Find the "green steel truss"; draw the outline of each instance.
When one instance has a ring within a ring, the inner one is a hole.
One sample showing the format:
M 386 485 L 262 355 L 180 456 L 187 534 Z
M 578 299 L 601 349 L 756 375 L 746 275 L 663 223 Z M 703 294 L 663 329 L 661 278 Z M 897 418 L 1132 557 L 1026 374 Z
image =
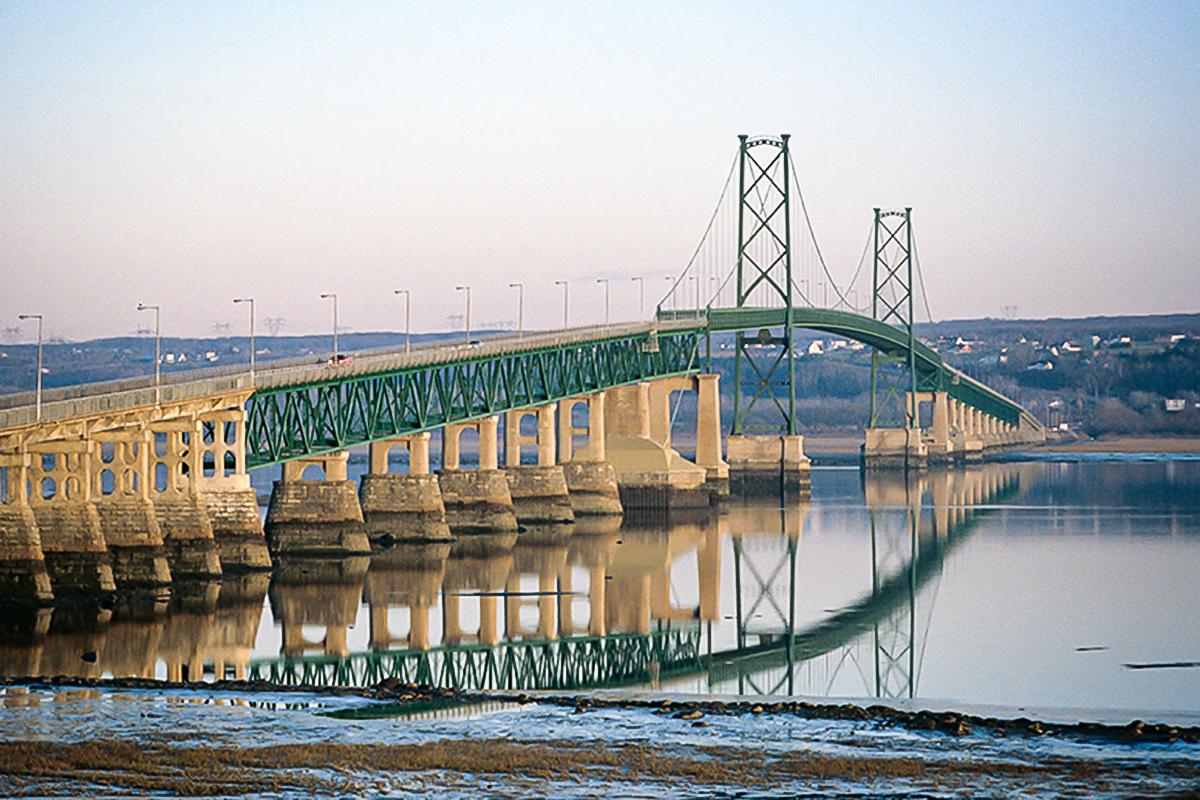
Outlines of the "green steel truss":
M 913 274 L 911 209 L 881 211 L 877 207 L 874 211 L 872 304 L 872 318 L 900 329 L 908 339 L 908 348 L 897 354 L 873 348 L 871 363 L 871 391 L 868 427 L 915 427 L 918 423 L 913 417 L 914 409 L 907 401 L 907 392 L 917 392 L 919 376 L 915 361 L 915 344 L 913 304 Z
M 247 403 L 247 466 L 252 469 L 388 438 L 603 390 L 626 384 L 698 371 L 698 329 L 632 334 L 473 358 L 337 379 L 267 389 L 256 392 Z
M 558 640 L 511 640 L 492 646 L 475 644 L 434 647 L 426 650 L 394 650 L 361 652 L 342 657 L 322 655 L 285 657 L 250 661 L 249 678 L 290 686 L 368 687 L 388 678 L 438 687 L 477 691 L 570 690 L 645 683 L 654 678 L 703 670 L 698 627 L 665 628 L 647 634 L 565 637 Z
M 1010 399 L 960 372 L 946 363 L 941 354 L 900 328 L 866 316 L 846 311 L 801 306 L 793 309 L 789 318 L 796 327 L 821 331 L 843 338 L 859 341 L 877 350 L 887 357 L 907 364 L 911 361 L 915 366 L 918 391 L 947 391 L 950 397 L 1013 425 L 1020 424 L 1022 407 Z M 708 309 L 706 315 L 707 330 L 711 333 L 755 330 L 782 326 L 789 317 L 782 308 L 748 308 Z M 694 312 L 659 311 L 661 319 L 694 319 Z
M 788 149 L 789 134 L 783 134 L 777 139 L 740 136 L 739 163 L 738 243 L 736 269 L 737 308 L 755 305 L 778 306 L 786 315 L 778 334 L 765 328 L 749 338 L 738 330 L 735 348 L 732 434 L 741 434 L 752 428 L 778 432 L 781 428 L 789 434 L 797 433 L 795 402 L 794 326 L 790 318 L 793 305 L 792 250 L 790 223 L 791 162 Z M 760 403 L 778 412 L 781 425 L 747 424 L 747 419 Z

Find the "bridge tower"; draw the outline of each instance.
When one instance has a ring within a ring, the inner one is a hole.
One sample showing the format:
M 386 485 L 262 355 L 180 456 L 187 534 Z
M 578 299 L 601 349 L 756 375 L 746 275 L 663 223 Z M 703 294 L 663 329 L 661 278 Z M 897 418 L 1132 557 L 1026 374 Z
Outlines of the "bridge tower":
M 872 318 L 901 328 L 908 336 L 907 352 L 899 357 L 886 355 L 877 349 L 872 350 L 871 367 L 871 396 L 868 428 L 894 427 L 912 428 L 916 426 L 915 409 L 906 399 L 909 392 L 916 393 L 917 376 L 914 351 L 913 252 L 910 208 L 891 210 L 874 208 L 873 251 Z
M 736 278 L 736 307 L 784 307 L 785 323 L 779 335 L 764 327 L 757 335 L 736 334 L 734 370 L 734 403 L 731 434 L 737 436 L 750 431 L 797 434 L 795 410 L 795 385 L 791 213 L 791 160 L 789 154 L 789 134 L 781 134 L 779 138 L 739 136 Z M 746 421 L 759 403 L 774 407 L 781 419 L 774 425 Z M 768 347 L 770 354 L 765 360 L 760 354 Z

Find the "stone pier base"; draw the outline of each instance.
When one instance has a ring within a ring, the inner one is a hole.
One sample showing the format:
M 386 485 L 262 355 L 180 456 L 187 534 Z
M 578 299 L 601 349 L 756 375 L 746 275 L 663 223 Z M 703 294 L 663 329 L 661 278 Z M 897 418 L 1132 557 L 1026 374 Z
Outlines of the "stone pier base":
M 222 572 L 218 550 L 213 535 L 213 528 L 199 495 L 186 495 L 156 497 L 153 502 L 156 518 L 160 526 L 170 570 L 174 578 L 211 578 L 220 576 Z
M 223 573 L 231 573 L 271 569 L 271 560 L 266 541 L 256 493 L 252 488 L 204 491 L 201 495 L 212 529 Z
M 118 497 L 114 496 L 95 501 L 100 527 L 112 559 L 112 570 L 117 587 L 143 585 L 166 585 L 172 581 L 160 528 L 154 513 L 154 507 L 150 500 L 136 497 Z
M 978 439 L 959 434 L 951 437 L 954 450 L 954 461 L 962 463 L 977 463 L 983 460 L 983 443 Z
M 757 490 L 800 492 L 805 493 L 811 490 L 810 463 L 803 450 L 803 435 L 734 435 L 727 438 L 727 457 L 731 487 L 741 493 Z
M 568 523 L 574 520 L 572 503 L 563 469 L 559 466 L 516 466 L 505 469 L 515 515 L 519 523 Z
M 602 515 L 619 515 L 623 513 L 620 494 L 617 484 L 615 472 L 610 463 L 581 461 L 565 463 L 562 467 L 568 490 L 573 513 L 577 516 Z
M 447 541 L 453 538 L 448 524 L 437 477 L 432 475 L 366 474 L 360 478 L 359 497 L 368 536 L 372 542 L 424 542 Z
M 278 556 L 302 555 L 307 556 L 324 556 L 369 554 L 370 547 L 354 483 L 348 480 L 340 481 L 299 480 L 295 481 L 275 481 L 265 525 L 267 543 L 272 554 Z
M 862 464 L 867 469 L 891 470 L 896 469 L 926 469 L 928 460 L 928 450 L 922 439 L 921 430 L 917 428 L 867 428 L 864 445 L 862 449 Z
M 481 469 L 477 470 L 443 470 L 438 477 L 447 522 L 452 533 L 461 534 L 492 533 L 518 530 L 518 525 L 505 472 L 498 469 Z
M 28 505 L 0 506 L 0 595 L 7 599 L 32 601 L 38 603 L 47 603 L 53 599 L 52 589 L 41 548 L 38 530 L 33 512 Z
M 33 506 L 38 525 L 46 566 L 54 592 L 59 596 L 77 592 L 90 594 L 114 592 L 116 587 L 109 553 L 100 526 L 100 519 L 95 505 L 85 501 L 60 501 Z

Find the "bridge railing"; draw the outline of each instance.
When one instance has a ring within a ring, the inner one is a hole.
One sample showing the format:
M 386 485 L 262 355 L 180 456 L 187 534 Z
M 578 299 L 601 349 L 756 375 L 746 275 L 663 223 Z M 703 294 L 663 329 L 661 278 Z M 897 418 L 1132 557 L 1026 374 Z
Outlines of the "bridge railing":
M 259 362 L 252 382 L 248 366 L 195 369 L 164 376 L 156 392 L 153 377 L 91 383 L 49 390 L 43 393 L 42 420 L 62 420 L 155 405 L 157 393 L 162 405 L 196 398 L 300 384 L 340 381 L 360 376 L 546 348 L 558 348 L 576 342 L 586 342 L 660 331 L 685 330 L 696 326 L 695 320 L 672 322 L 644 322 L 580 327 L 550 332 L 498 335 L 480 340 L 478 344 L 437 342 L 414 347 L 407 353 L 394 347 L 374 348 L 350 352 L 351 362 L 332 366 L 325 360 L 307 356 Z M 0 430 L 32 424 L 36 421 L 35 394 L 27 392 L 0 397 Z

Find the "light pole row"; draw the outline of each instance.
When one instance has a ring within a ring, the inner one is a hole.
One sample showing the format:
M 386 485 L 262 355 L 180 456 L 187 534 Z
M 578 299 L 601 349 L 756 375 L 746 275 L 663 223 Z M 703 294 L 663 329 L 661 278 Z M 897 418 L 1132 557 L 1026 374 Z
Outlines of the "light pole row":
M 154 384 L 156 405 L 161 404 L 161 305 L 138 302 L 137 311 L 153 311 L 155 319 L 155 365 Z M 44 319 L 42 314 L 18 314 L 20 320 L 37 320 L 36 420 L 42 419 L 43 327 Z M 234 304 L 247 304 L 249 308 L 249 369 L 251 386 L 255 383 L 256 365 L 256 349 L 255 300 L 251 297 L 233 298 Z M 320 295 L 321 299 L 332 299 L 333 325 L 333 363 L 337 364 L 340 354 L 339 346 L 338 293 L 328 292 Z M 394 293 L 405 297 L 405 353 L 411 353 L 411 290 L 398 288 Z M 518 289 L 518 314 L 517 323 L 518 337 L 524 337 L 524 282 L 512 282 L 508 287 Z M 455 286 L 456 291 L 465 292 L 465 340 L 471 343 L 471 286 Z M 563 327 L 569 327 L 569 283 L 565 280 L 556 280 L 553 284 L 563 288 Z M 610 279 L 597 277 L 596 282 L 604 285 L 605 299 L 604 319 L 606 326 L 610 321 Z M 645 281 L 639 276 L 631 278 L 639 287 L 639 319 L 644 319 Z M 667 276 L 666 281 L 673 282 L 673 278 Z

